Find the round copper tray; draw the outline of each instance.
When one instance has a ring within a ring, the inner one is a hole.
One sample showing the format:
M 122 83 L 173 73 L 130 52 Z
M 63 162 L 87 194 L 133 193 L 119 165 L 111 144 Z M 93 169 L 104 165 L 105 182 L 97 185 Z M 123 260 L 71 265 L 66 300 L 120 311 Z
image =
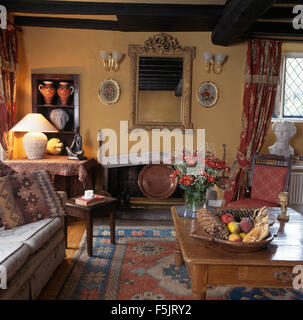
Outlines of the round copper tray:
M 141 191 L 146 197 L 153 199 L 161 200 L 165 199 L 169 197 L 173 194 L 176 189 L 177 185 L 177 178 L 171 178 L 171 175 L 174 171 L 173 167 L 169 165 L 163 164 L 149 164 L 144 167 L 140 172 L 138 178 L 138 184 Z

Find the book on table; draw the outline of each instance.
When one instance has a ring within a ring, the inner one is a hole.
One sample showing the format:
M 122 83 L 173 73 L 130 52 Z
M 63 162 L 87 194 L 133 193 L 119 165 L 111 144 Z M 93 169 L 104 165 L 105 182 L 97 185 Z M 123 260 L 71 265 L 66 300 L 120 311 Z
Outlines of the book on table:
M 101 195 L 94 195 L 94 197 L 89 199 L 87 199 L 83 197 L 75 198 L 75 204 L 84 206 L 88 206 L 92 205 L 105 201 L 105 197 Z

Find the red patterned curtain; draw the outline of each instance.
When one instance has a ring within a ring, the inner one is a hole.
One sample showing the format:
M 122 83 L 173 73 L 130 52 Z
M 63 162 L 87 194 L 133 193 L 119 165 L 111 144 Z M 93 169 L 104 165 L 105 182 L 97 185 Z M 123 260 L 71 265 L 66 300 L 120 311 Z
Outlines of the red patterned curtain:
M 242 125 L 240 140 L 240 146 L 237 153 L 235 163 L 229 179 L 229 185 L 224 194 L 225 204 L 243 198 L 245 189 L 241 187 L 247 183 L 249 170 L 254 152 L 258 153 L 263 145 L 270 124 L 275 102 L 277 86 L 279 82 L 279 78 L 281 61 L 281 41 L 265 40 L 249 40 L 248 45 L 243 102 Z
M 7 26 L 7 30 L 0 30 L 0 65 L 1 69 L 0 78 L 0 142 L 9 159 L 12 157 L 13 143 L 13 135 L 9 131 L 14 124 L 15 120 L 16 92 L 16 80 L 17 58 L 17 34 L 15 28 L 8 23 Z

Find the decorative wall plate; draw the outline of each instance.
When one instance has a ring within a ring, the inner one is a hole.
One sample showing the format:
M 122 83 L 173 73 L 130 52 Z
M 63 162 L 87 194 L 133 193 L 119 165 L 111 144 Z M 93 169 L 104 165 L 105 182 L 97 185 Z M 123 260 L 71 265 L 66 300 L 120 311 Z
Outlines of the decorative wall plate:
M 99 97 L 102 103 L 107 104 L 113 104 L 117 102 L 119 98 L 120 94 L 120 88 L 117 82 L 111 79 L 106 79 L 108 80 L 104 80 L 100 85 L 98 92 Z
M 218 99 L 218 89 L 214 83 L 210 82 L 206 82 L 202 83 L 198 90 L 197 94 L 197 98 L 200 104 L 206 107 L 211 107 L 216 104 L 216 103 Z

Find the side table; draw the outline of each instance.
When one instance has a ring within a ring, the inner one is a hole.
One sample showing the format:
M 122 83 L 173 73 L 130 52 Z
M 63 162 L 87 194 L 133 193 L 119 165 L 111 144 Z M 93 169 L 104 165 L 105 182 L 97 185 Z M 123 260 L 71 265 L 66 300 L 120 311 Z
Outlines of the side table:
M 98 163 L 94 158 L 79 161 L 77 160 L 69 160 L 67 156 L 57 155 L 51 155 L 45 154 L 43 159 L 34 159 L 36 160 L 24 159 L 8 160 L 4 162 L 18 173 L 32 172 L 38 170 L 45 170 L 49 172 L 49 174 L 53 176 L 54 182 L 56 189 L 65 191 L 68 195 L 69 198 L 82 193 L 85 189 L 94 189 L 94 183 L 95 185 L 93 169 L 97 168 Z
M 88 256 L 92 256 L 93 240 L 93 223 L 94 217 L 99 216 L 104 216 L 109 214 L 110 226 L 110 238 L 111 244 L 115 244 L 115 213 L 116 209 L 117 199 L 109 197 L 105 197 L 105 201 L 89 206 L 84 206 L 75 204 L 75 198 L 68 199 L 65 204 L 66 214 L 64 217 L 64 231 L 66 247 L 67 247 L 67 238 L 68 216 L 71 216 L 82 219 L 86 221 L 87 243 L 87 252 Z

